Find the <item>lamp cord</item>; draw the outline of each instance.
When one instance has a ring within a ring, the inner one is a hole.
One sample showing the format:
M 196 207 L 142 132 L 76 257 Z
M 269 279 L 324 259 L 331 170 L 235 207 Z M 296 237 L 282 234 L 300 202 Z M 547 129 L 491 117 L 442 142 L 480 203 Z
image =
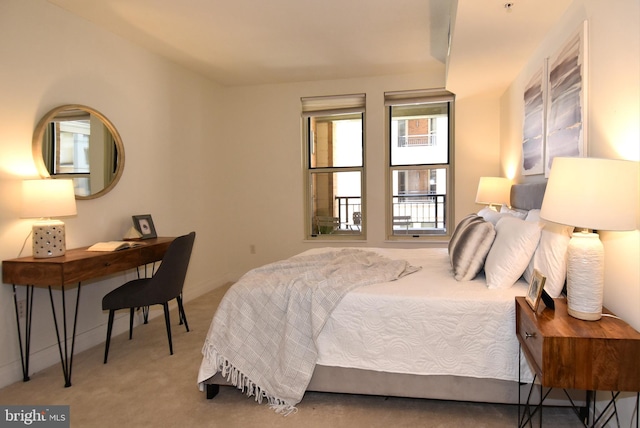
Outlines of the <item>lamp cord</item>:
M 601 316 L 605 317 L 609 317 L 621 320 L 622 319 L 617 316 L 612 314 L 601 314 Z
M 31 229 L 29 233 L 26 237 L 21 248 L 17 257 L 21 257 L 21 255 L 25 247 L 27 241 L 32 234 L 33 230 Z

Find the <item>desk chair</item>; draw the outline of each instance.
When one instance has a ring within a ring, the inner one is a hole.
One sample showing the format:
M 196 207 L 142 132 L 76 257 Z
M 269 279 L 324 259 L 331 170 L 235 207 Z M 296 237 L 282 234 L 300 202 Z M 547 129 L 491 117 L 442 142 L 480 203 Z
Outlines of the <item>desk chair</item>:
M 132 338 L 133 319 L 135 308 L 158 304 L 163 305 L 170 352 L 173 356 L 171 331 L 168 302 L 173 299 L 177 300 L 180 315 L 188 333 L 189 329 L 183 307 L 181 294 L 195 238 L 195 231 L 177 238 L 169 246 L 156 273 L 152 277 L 133 280 L 128 282 L 105 295 L 102 301 L 102 310 L 109 310 L 108 326 L 105 349 L 104 363 L 107 363 L 108 354 L 115 310 L 130 308 L 130 322 L 129 339 Z

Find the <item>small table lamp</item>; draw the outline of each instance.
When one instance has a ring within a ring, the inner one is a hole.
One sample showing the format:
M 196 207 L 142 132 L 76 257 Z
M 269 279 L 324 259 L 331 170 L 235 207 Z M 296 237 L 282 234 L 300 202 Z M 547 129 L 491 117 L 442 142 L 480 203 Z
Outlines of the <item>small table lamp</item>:
M 479 204 L 487 204 L 491 210 L 496 210 L 493 206 L 494 203 L 500 205 L 505 204 L 509 205 L 510 199 L 511 180 L 503 177 L 481 177 L 479 183 L 475 202 Z
M 33 258 L 44 258 L 61 256 L 66 253 L 65 232 L 65 226 L 62 221 L 53 219 L 51 217 L 69 216 L 77 214 L 73 182 L 71 179 L 42 179 L 38 180 L 24 180 L 22 187 L 22 218 L 41 218 L 33 224 Z
M 556 157 L 553 161 L 541 209 L 540 216 L 547 220 L 584 229 L 573 233 L 567 252 L 567 295 L 568 313 L 573 317 L 584 320 L 597 320 L 601 318 L 602 312 L 604 277 L 604 249 L 597 233 L 589 233 L 588 229 L 616 231 L 633 230 L 637 228 L 638 204 L 639 163 L 635 161 L 589 158 L 568 158 Z

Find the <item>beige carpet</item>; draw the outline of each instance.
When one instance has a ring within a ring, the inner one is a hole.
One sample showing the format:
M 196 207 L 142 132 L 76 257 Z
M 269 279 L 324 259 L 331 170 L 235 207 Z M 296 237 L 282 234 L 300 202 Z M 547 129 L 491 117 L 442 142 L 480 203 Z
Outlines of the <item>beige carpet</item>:
M 78 427 L 316 427 L 512 427 L 517 426 L 517 406 L 384 397 L 318 393 L 307 393 L 298 407 L 298 412 L 286 417 L 276 414 L 265 405 L 260 405 L 234 388 L 222 387 L 218 396 L 208 401 L 195 383 L 201 359 L 201 347 L 215 309 L 226 288 L 222 288 L 186 303 L 185 308 L 191 330 L 188 334 L 177 322 L 177 313 L 172 313 L 174 356 L 169 355 L 163 317 L 154 318 L 149 324 L 135 327 L 132 342 L 123 334 L 112 339 L 108 365 L 103 364 L 103 344 L 74 356 L 72 387 L 64 388 L 61 366 L 57 364 L 41 372 L 32 374 L 30 382 L 19 382 L 0 390 L 0 405 L 70 405 L 71 427 Z M 545 425 L 556 427 L 581 427 L 569 409 L 545 409 Z

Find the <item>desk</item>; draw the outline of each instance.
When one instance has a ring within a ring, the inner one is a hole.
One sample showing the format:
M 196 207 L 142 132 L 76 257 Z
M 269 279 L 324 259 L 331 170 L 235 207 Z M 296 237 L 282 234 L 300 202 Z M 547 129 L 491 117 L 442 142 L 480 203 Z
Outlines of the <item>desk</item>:
M 48 288 L 66 388 L 71 386 L 71 376 L 81 284 L 85 281 L 124 271 L 161 260 L 174 237 L 161 237 L 142 241 L 142 246 L 113 252 L 97 252 L 87 251 L 87 247 L 68 250 L 64 256 L 48 258 L 25 257 L 2 261 L 2 283 L 13 284 L 14 302 L 23 373 L 23 381 L 29 381 L 29 357 L 34 287 Z M 77 287 L 74 318 L 71 336 L 71 346 L 69 350 L 66 315 L 65 289 Z M 16 285 L 27 286 L 24 345 L 22 336 L 16 291 Z M 61 290 L 63 317 L 64 352 L 62 345 L 52 290 Z
M 585 321 L 568 316 L 566 299 L 554 299 L 555 310 L 547 308 L 535 314 L 523 297 L 516 297 L 516 334 L 525 356 L 540 383 L 540 387 L 583 390 L 587 391 L 587 406 L 579 416 L 586 427 L 589 416 L 587 409 L 591 400 L 595 401 L 595 391 L 612 391 L 612 400 L 596 420 L 595 405 L 592 426 L 596 426 L 606 410 L 611 407 L 616 414 L 615 401 L 619 391 L 640 392 L 640 367 L 637 362 L 640 351 L 640 334 L 622 320 L 607 315 L 598 321 Z M 602 313 L 613 315 L 604 308 Z M 543 397 L 536 411 L 541 409 Z M 522 426 L 529 421 L 518 421 Z M 638 418 L 636 413 L 636 426 L 638 426 Z M 638 401 L 640 394 L 635 394 Z

